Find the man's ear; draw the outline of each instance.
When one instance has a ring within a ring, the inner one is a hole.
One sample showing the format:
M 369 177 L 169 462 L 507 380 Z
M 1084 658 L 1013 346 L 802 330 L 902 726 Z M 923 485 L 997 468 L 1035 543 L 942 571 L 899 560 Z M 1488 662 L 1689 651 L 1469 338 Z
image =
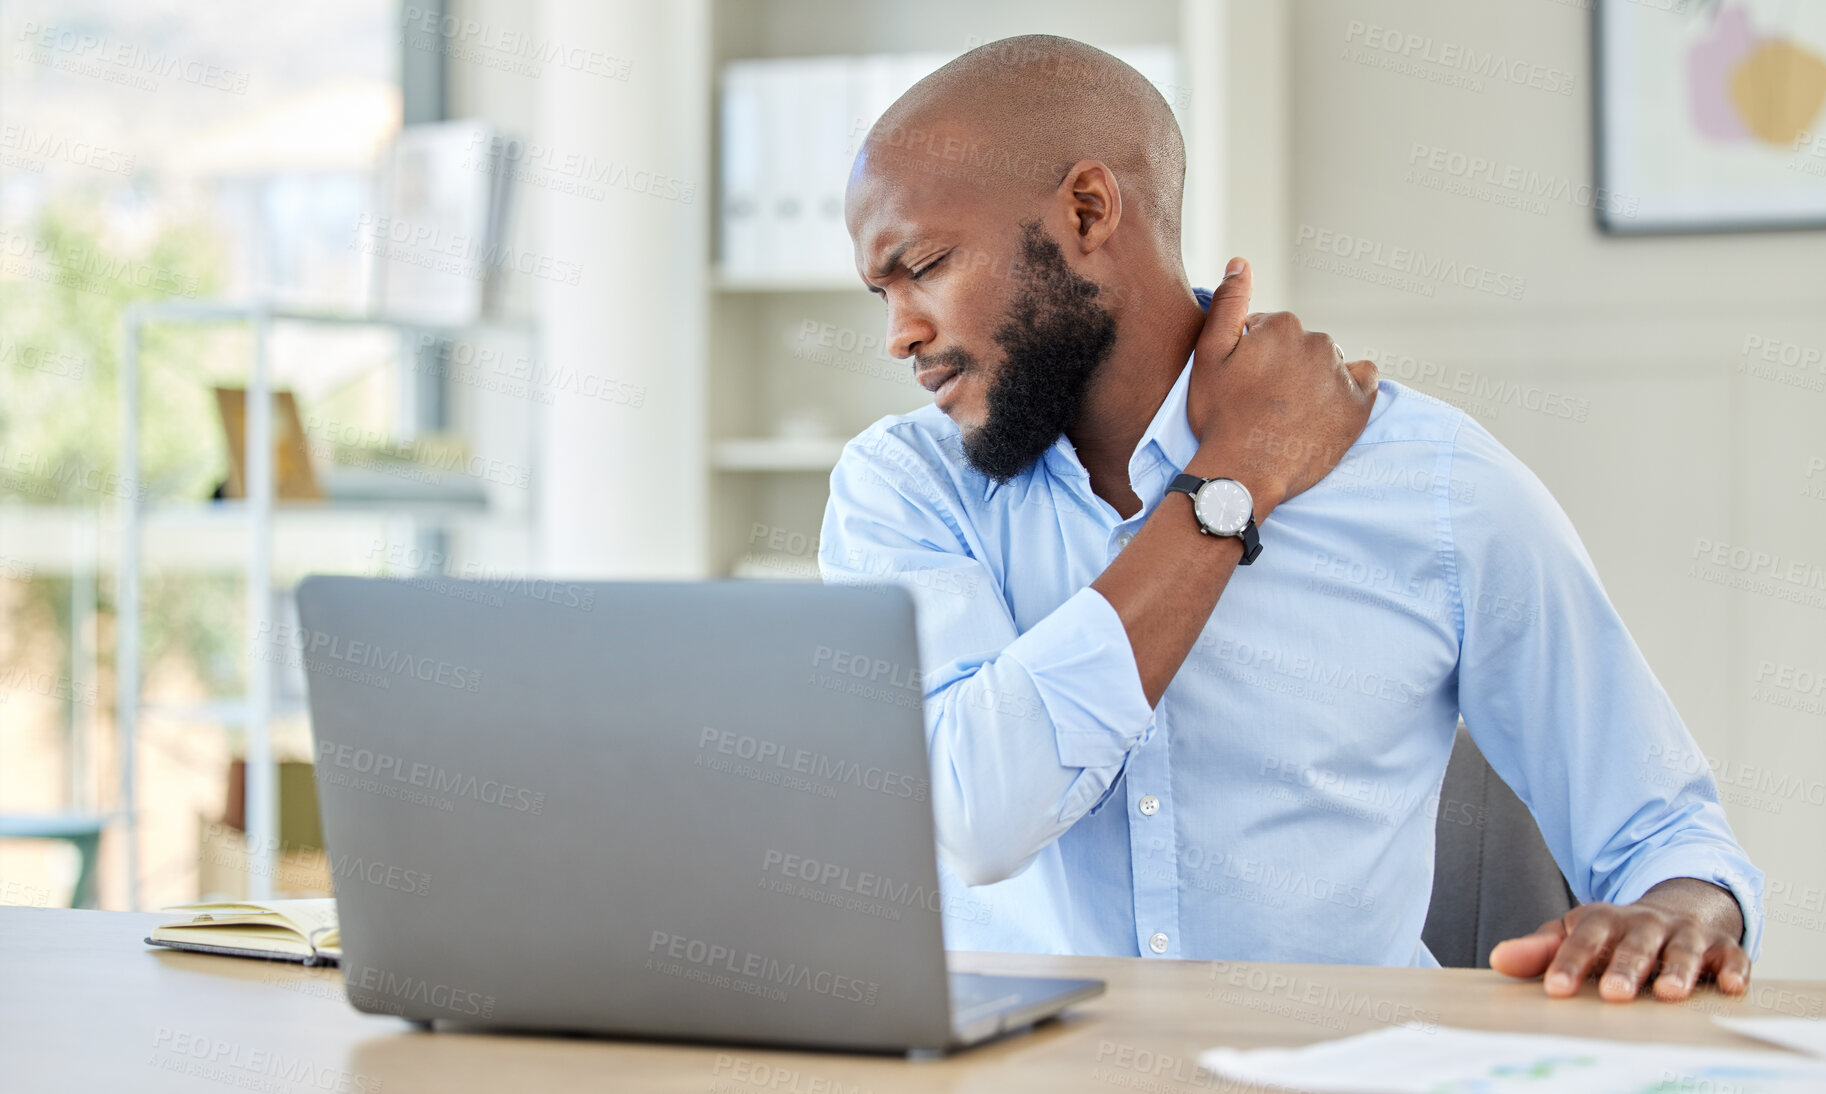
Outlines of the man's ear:
M 1104 163 L 1094 160 L 1081 160 L 1071 166 L 1058 188 L 1058 197 L 1066 212 L 1068 231 L 1077 240 L 1081 254 L 1087 254 L 1096 250 L 1105 243 L 1120 221 L 1122 210 L 1121 195 L 1115 175 Z

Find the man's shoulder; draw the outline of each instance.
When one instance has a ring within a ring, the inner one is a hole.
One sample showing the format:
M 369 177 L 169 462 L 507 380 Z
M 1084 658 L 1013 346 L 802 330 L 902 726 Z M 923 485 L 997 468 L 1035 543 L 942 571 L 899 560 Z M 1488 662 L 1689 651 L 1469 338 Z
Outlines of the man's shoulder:
M 1362 434 L 1340 464 L 1340 475 L 1369 475 L 1409 484 L 1416 492 L 1408 496 L 1417 501 L 1442 491 L 1459 517 L 1515 504 L 1525 496 L 1534 509 L 1553 507 L 1550 497 L 1534 473 L 1472 416 L 1460 408 L 1392 380 L 1379 380 L 1377 403 Z
M 1486 427 L 1466 411 L 1439 398 L 1386 378 L 1379 380 L 1377 401 L 1369 421 L 1358 441 L 1357 446 L 1391 442 L 1407 442 L 1451 448 L 1456 460 L 1511 466 L 1525 471 L 1525 465 L 1502 445 Z
M 962 494 L 974 485 L 979 497 L 986 480 L 965 462 L 960 428 L 934 405 L 927 405 L 909 413 L 884 416 L 845 444 L 838 466 L 838 474 L 863 474 L 883 481 L 903 494 Z
M 1389 404 L 1387 413 L 1379 420 L 1375 411 L 1358 444 L 1365 444 L 1387 441 L 1409 441 L 1450 448 L 1454 466 L 1459 469 L 1481 468 L 1491 475 L 1533 477 L 1526 465 L 1503 445 L 1485 426 L 1469 413 L 1438 398 L 1389 380 L 1383 380 L 1379 382 L 1378 412 L 1386 398 Z
M 948 447 L 962 451 L 962 430 L 935 404 L 927 404 L 904 415 L 886 415 L 862 431 L 845 446 L 845 456 L 850 448 L 866 451 L 891 444 L 938 452 Z
M 1387 378 L 1378 380 L 1377 398 L 1369 420 L 1356 444 L 1360 445 L 1407 442 L 1437 445 L 1453 445 L 1467 422 L 1475 424 L 1464 411 L 1437 398 Z
M 1470 414 L 1439 399 L 1385 379 L 1379 386 L 1378 411 L 1385 397 L 1393 396 L 1380 422 L 1376 413 L 1346 460 L 1354 467 L 1403 475 L 1419 492 L 1406 495 L 1417 500 L 1437 494 L 1450 502 L 1452 536 L 1460 545 L 1532 542 L 1551 536 L 1576 543 L 1578 538 L 1562 508 L 1538 475 Z

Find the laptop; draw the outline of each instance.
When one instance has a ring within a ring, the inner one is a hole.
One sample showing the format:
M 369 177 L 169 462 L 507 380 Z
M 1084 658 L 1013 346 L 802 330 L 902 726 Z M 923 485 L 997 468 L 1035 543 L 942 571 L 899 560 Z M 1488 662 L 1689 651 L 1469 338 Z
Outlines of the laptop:
M 951 901 L 939 890 L 912 601 L 904 589 L 765 582 L 591 583 L 311 576 L 297 589 L 298 623 L 271 627 L 269 659 L 303 664 L 307 677 L 318 797 L 339 914 L 345 991 L 357 1009 L 441 1027 L 480 1027 L 927 1054 L 968 1046 L 1025 1028 L 1103 990 L 1102 981 L 949 974 L 942 937 L 946 917 L 986 915 L 982 902 Z

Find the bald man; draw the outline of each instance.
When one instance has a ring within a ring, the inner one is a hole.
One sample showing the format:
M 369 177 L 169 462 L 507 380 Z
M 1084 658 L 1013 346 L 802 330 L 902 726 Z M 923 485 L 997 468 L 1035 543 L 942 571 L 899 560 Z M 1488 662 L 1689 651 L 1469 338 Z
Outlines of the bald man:
M 845 209 L 863 282 L 884 301 L 891 352 L 910 359 L 936 405 L 880 421 L 847 445 L 833 474 L 819 557 L 826 581 L 903 581 L 916 597 L 948 946 L 952 948 L 1182 958 L 1435 965 L 1420 936 L 1430 902 L 1437 795 L 1461 715 L 1489 762 L 1532 811 L 1581 906 L 1492 952 L 1492 966 L 1565 997 L 1594 975 L 1604 999 L 1684 999 L 1703 978 L 1742 993 L 1761 932 L 1761 876 L 1734 839 L 1701 754 L 1609 602 L 1569 521 L 1535 476 L 1463 412 L 1378 376 L 1288 315 L 1248 315 L 1250 269 L 1235 259 L 1214 295 L 1192 290 L 1179 251 L 1184 145 L 1165 101 L 1114 57 L 1068 39 L 1035 36 L 987 44 L 924 78 L 873 127 L 853 166 Z

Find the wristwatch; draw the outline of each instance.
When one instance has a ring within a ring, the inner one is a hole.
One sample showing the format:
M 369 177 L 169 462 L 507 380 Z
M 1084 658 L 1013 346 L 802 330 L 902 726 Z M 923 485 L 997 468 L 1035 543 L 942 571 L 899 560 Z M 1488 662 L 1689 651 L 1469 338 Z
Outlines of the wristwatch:
M 1251 565 L 1262 550 L 1256 523 L 1253 517 L 1253 499 L 1245 485 L 1233 479 L 1220 477 L 1207 479 L 1183 472 L 1173 480 L 1167 489 L 1184 493 L 1191 497 L 1201 532 L 1215 536 L 1242 539 L 1244 551 L 1239 564 Z

